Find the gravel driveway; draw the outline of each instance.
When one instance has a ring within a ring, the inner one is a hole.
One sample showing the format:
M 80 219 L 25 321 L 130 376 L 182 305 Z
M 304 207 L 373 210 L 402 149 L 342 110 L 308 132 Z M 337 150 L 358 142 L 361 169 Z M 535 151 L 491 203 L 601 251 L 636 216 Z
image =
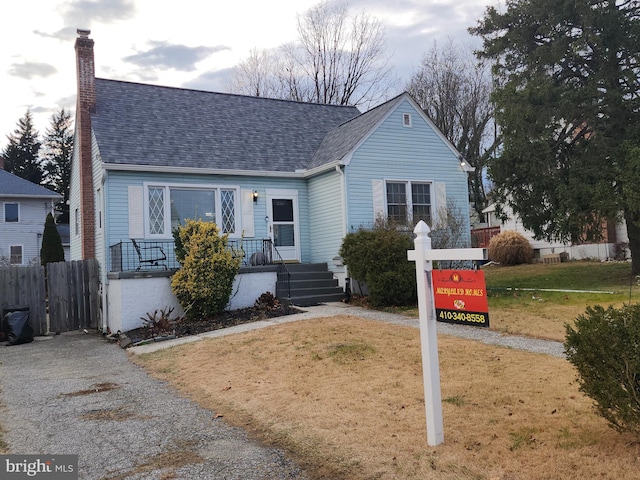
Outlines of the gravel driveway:
M 154 379 L 128 360 L 126 352 L 96 333 L 68 333 L 53 337 L 40 337 L 33 343 L 8 347 L 0 345 L 0 400 L 3 405 L 1 422 L 11 454 L 79 454 L 79 479 L 129 478 L 134 479 L 299 479 L 307 476 L 281 451 L 263 446 L 249 439 L 244 431 L 230 427 L 212 413 L 181 397 L 164 383 Z

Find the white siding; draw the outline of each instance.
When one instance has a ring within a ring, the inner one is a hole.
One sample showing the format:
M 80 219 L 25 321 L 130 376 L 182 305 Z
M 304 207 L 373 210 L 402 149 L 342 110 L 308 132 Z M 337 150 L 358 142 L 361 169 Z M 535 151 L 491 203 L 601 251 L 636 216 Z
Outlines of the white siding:
M 105 250 L 105 216 L 103 211 L 102 213 L 103 206 L 102 202 L 104 193 L 104 188 L 102 184 L 102 180 L 103 172 L 101 159 L 96 139 L 92 131 L 92 177 L 94 197 L 94 206 L 95 224 L 94 228 L 95 236 L 95 257 L 98 261 L 100 266 L 104 265 L 107 257 Z M 102 275 L 106 276 L 106 270 L 101 268 Z
M 0 197 L 0 265 L 9 263 L 10 245 L 21 245 L 23 253 L 23 265 L 40 263 L 40 251 L 43 231 L 47 214 L 52 212 L 52 200 L 44 198 L 37 199 Z M 4 208 L 4 203 L 19 203 L 19 222 L 11 222 L 5 223 Z
M 78 155 L 79 148 L 74 148 L 72 160 L 69 202 L 70 214 L 69 220 L 70 226 L 70 258 L 67 260 L 77 260 L 81 259 L 81 236 L 76 227 L 76 213 L 80 208 L 80 195 Z M 76 128 L 76 133 L 74 139 L 74 145 L 79 145 L 79 141 Z

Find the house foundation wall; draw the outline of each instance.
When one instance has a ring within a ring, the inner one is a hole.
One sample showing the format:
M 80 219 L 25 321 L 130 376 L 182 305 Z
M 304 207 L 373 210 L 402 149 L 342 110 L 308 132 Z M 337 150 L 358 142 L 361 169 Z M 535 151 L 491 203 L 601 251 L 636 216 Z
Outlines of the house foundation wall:
M 159 272 L 153 275 L 143 273 L 131 274 L 110 274 L 109 282 L 107 286 L 107 325 L 111 332 L 125 332 L 143 326 L 148 313 L 153 315 L 154 311 L 173 307 L 172 318 L 179 317 L 184 313 L 171 289 L 171 277 L 169 272 Z M 239 273 L 234 281 L 232 295 L 227 310 L 235 310 L 253 306 L 259 296 L 268 291 L 275 294 L 277 274 L 274 270 L 249 273 Z
M 600 260 L 602 261 L 614 258 L 614 244 L 608 243 L 601 243 L 599 244 L 588 244 L 580 245 L 539 248 L 534 248 L 536 252 L 536 260 L 542 261 L 544 255 L 566 253 L 568 256 L 568 260 Z

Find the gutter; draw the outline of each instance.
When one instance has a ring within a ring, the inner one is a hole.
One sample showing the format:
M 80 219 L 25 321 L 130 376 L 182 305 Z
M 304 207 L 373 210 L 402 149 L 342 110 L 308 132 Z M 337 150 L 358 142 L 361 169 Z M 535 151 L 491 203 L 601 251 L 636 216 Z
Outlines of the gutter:
M 349 163 L 342 160 L 335 160 L 310 170 L 304 169 L 300 169 L 293 171 L 273 171 L 251 170 L 223 169 L 208 168 L 143 165 L 103 163 L 104 171 L 150 172 L 163 173 L 195 174 L 236 176 L 266 177 L 281 178 L 293 178 L 304 179 Z
M 298 178 L 304 178 L 304 171 L 297 171 L 293 172 L 283 171 L 236 170 L 232 169 L 221 169 L 207 168 L 187 167 L 138 165 L 103 163 L 104 169 L 108 171 L 154 172 L 163 173 L 198 174 L 237 176 L 246 176 Z

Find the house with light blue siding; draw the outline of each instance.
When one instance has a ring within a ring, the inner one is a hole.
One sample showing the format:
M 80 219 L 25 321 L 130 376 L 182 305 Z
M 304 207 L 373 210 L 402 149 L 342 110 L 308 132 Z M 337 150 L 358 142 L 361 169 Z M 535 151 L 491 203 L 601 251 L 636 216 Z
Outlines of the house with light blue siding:
M 54 205 L 62 199 L 62 195 L 10 173 L 0 168 L 0 233 L 0 266 L 10 265 L 21 266 L 40 263 L 40 251 L 46 218 L 49 213 L 54 214 Z
M 78 100 L 70 198 L 71 225 L 70 244 L 72 259 L 98 258 L 102 270 L 104 327 L 113 331 L 131 328 L 141 316 L 173 302 L 168 279 L 175 267 L 172 231 L 190 217 L 215 222 L 222 233 L 228 234 L 230 246 L 243 260 L 229 308 L 251 306 L 260 294 L 269 291 L 299 306 L 341 299 L 348 272 L 337 254 L 345 235 L 360 228 L 370 228 L 377 217 L 424 219 L 432 225 L 449 201 L 454 201 L 468 219 L 467 164 L 406 92 L 362 114 L 356 107 L 315 104 L 167 87 L 95 78 L 93 47 L 88 31 L 79 30 L 76 45 L 78 73 Z

